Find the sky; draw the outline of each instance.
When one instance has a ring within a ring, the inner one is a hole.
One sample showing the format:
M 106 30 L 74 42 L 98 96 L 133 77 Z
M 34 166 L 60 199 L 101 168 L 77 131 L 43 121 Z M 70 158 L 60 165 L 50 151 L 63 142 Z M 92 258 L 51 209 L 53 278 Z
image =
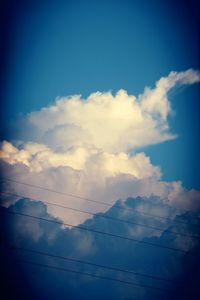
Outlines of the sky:
M 198 10 L 196 1 L 176 1 L 172 3 L 165 1 L 53 1 L 35 1 L 27 3 L 23 1 L 8 1 L 4 15 L 5 21 L 4 54 L 2 58 L 4 63 L 5 73 L 2 92 L 4 101 L 3 127 L 7 128 L 9 124 L 14 122 L 16 116 L 37 110 L 53 102 L 56 97 L 77 94 L 82 94 L 85 98 L 91 93 L 97 91 L 116 91 L 122 88 L 135 95 L 141 94 L 145 86 L 153 86 L 156 80 L 172 71 L 181 71 L 190 68 L 197 69 L 199 64 L 198 37 Z M 160 145 L 156 148 L 147 149 L 155 163 L 165 168 L 164 176 L 168 180 L 181 179 L 188 188 L 194 187 L 199 188 L 199 183 L 193 174 L 194 158 L 199 153 L 199 145 L 195 142 L 198 138 L 199 122 L 198 112 L 199 108 L 199 87 L 196 86 L 179 93 L 174 97 L 172 92 L 172 106 L 178 117 L 170 119 L 173 129 L 180 137 L 172 144 Z M 172 151 L 176 156 L 171 164 L 168 153 Z M 5 129 L 2 137 L 7 137 Z M 187 116 L 189 110 L 192 119 Z M 186 148 L 185 155 L 182 148 Z M 199 170 L 195 166 L 195 173 Z M 192 103 L 188 100 L 192 97 Z
M 198 241 L 200 201 L 199 158 L 200 149 L 199 136 L 200 123 L 199 112 L 200 70 L 199 63 L 199 1 L 149 1 L 145 0 L 73 1 L 11 1 L 2 2 L 1 49 L 1 96 L 2 100 L 1 119 L 1 146 L 0 150 L 2 185 L 1 199 L 3 236 L 2 240 L 19 248 L 12 251 L 3 245 L 1 258 L 5 261 L 5 295 L 9 298 L 8 284 L 10 279 L 16 295 L 22 298 L 57 299 L 58 293 L 71 299 L 142 299 L 164 299 L 158 290 L 151 291 L 143 285 L 151 285 L 165 289 L 172 288 L 172 300 L 181 297 L 195 297 L 198 274 L 196 260 L 189 252 L 196 252 L 200 249 Z M 99 276 L 114 277 L 118 283 L 65 272 L 57 269 L 64 264 L 54 258 L 24 253 L 20 248 L 32 249 L 104 265 L 118 267 L 141 273 L 168 278 L 185 283 L 185 288 L 175 287 L 164 281 L 134 276 L 92 267 L 91 265 L 65 262 L 65 267 Z M 116 238 L 76 229 L 81 224 L 92 230 L 98 230 L 136 239 L 141 241 L 132 246 Z M 21 257 L 39 263 L 54 266 L 57 270 L 50 270 L 29 263 L 20 265 L 18 261 Z M 177 248 L 182 251 L 162 249 L 156 246 L 148 249 L 144 242 Z M 133 289 L 118 282 L 131 279 L 139 287 Z M 11 272 L 11 260 L 16 271 L 20 268 L 21 279 Z M 108 215 L 123 222 L 107 219 Z M 155 270 L 155 259 L 161 260 Z M 26 216 L 22 214 L 35 215 L 36 219 Z M 37 217 L 52 221 L 46 223 Z M 169 293 L 165 291 L 165 298 L 169 299 Z M 131 212 L 137 210 L 139 215 Z M 76 210 L 91 212 L 84 213 Z

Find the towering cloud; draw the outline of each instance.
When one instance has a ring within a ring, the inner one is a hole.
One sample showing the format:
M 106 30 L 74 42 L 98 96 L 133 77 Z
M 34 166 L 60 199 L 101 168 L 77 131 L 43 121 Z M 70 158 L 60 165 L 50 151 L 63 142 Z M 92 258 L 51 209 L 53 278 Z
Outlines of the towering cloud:
M 97 92 L 90 95 L 87 99 L 83 99 L 78 95 L 60 98 L 53 105 L 43 108 L 39 111 L 32 112 L 25 117 L 25 128 L 29 128 L 28 133 L 22 128 L 21 136 L 29 142 L 18 141 L 14 143 L 3 141 L 1 151 L 1 158 L 4 163 L 4 174 L 20 181 L 40 185 L 63 192 L 76 194 L 112 204 L 118 199 L 130 196 L 149 196 L 153 194 L 167 200 L 170 206 L 172 204 L 181 209 L 189 210 L 191 202 L 193 209 L 198 205 L 196 199 L 200 197 L 197 191 L 186 192 L 179 183 L 167 183 L 161 181 L 161 172 L 159 167 L 152 165 L 149 157 L 142 152 L 138 152 L 139 148 L 176 138 L 169 130 L 168 117 L 172 111 L 168 96 L 169 90 L 180 84 L 192 84 L 200 81 L 200 73 L 191 69 L 184 72 L 173 72 L 157 81 L 154 88 L 145 88 L 144 92 L 137 97 L 130 95 L 124 90 L 119 90 L 114 96 L 111 92 L 103 93 Z M 5 189 L 11 189 L 30 197 L 36 197 L 43 201 L 47 198 L 58 203 L 69 203 L 79 208 L 85 207 L 97 212 L 107 209 L 99 204 L 94 206 L 78 201 L 68 196 L 62 197 L 53 193 L 49 193 L 18 184 L 12 184 L 12 186 L 5 185 Z M 78 215 L 73 212 L 65 212 L 60 208 L 56 208 L 49 205 L 48 210 L 51 214 L 64 220 L 71 220 L 76 224 L 86 219 L 87 215 Z M 5 203 L 9 206 L 9 199 L 5 198 Z M 179 198 L 180 194 L 184 200 L 184 205 Z

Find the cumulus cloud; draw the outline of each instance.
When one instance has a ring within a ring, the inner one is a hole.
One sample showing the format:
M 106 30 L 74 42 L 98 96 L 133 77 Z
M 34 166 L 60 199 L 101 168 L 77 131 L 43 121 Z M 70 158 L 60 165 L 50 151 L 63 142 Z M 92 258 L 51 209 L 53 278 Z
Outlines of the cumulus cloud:
M 76 170 L 83 170 L 87 173 L 103 173 L 103 176 L 113 176 L 122 173 L 131 175 L 137 178 L 142 178 L 155 176 L 160 177 L 160 172 L 159 168 L 152 165 L 149 158 L 143 153 L 139 153 L 133 156 L 122 152 L 115 154 L 104 152 L 97 149 L 86 148 L 80 147 L 71 149 L 65 153 L 52 151 L 50 148 L 42 144 L 28 143 L 24 144 L 24 146 L 21 150 L 17 148 L 10 143 L 6 141 L 2 143 L 2 150 L 0 151 L 0 155 L 2 159 L 12 165 L 20 163 L 28 167 L 31 172 L 40 172 L 46 169 L 61 167 L 70 167 Z
M 141 100 L 143 110 L 148 113 L 155 116 L 156 118 L 160 117 L 161 120 L 165 121 L 171 110 L 170 104 L 167 98 L 167 93 L 174 87 L 178 84 L 180 85 L 188 84 L 192 84 L 196 83 L 200 81 L 200 73 L 191 69 L 188 70 L 184 72 L 176 72 L 172 71 L 167 77 L 163 77 L 158 81 L 156 82 L 156 86 L 154 89 L 146 88 L 143 94 L 139 96 L 140 102 Z
M 57 194 L 49 191 L 34 188 L 29 186 L 11 182 L 4 182 L 4 191 L 10 191 L 17 194 L 41 200 L 91 211 L 95 213 L 101 211 L 105 211 L 110 207 L 100 204 L 103 202 L 113 205 L 117 199 L 135 195 L 148 195 L 152 193 L 164 194 L 165 187 L 160 187 L 157 180 L 160 176 L 160 169 L 152 165 L 149 158 L 143 153 L 139 153 L 131 157 L 126 153 L 113 154 L 96 151 L 87 155 L 82 162 L 78 162 L 78 158 L 80 153 L 76 150 L 72 155 L 55 153 L 48 148 L 37 147 L 42 151 L 31 153 L 27 146 L 20 150 L 5 141 L 2 146 L 1 156 L 4 161 L 2 172 L 4 176 L 22 182 L 29 183 L 33 185 L 45 187 L 49 189 L 64 193 L 64 195 Z M 87 214 L 83 214 L 50 205 L 48 205 L 48 212 L 69 223 L 76 224 L 80 223 L 89 217 Z M 85 201 L 82 199 L 71 197 L 70 194 L 73 194 L 99 201 L 99 204 Z M 8 195 L 4 196 L 3 201 L 4 205 L 8 207 L 13 202 L 13 198 Z M 71 158 L 68 162 L 69 157 Z
M 168 92 L 177 85 L 184 84 L 192 84 L 200 81 L 199 72 L 191 69 L 184 72 L 173 72 L 157 81 L 154 88 L 145 88 L 144 92 L 137 97 L 129 94 L 124 90 L 120 90 L 114 95 L 110 92 L 103 93 L 97 92 L 90 95 L 86 100 L 77 95 L 59 98 L 52 106 L 42 108 L 40 111 L 32 112 L 25 117 L 24 126 L 21 130 L 21 135 L 26 141 L 19 140 L 14 143 L 3 141 L 0 154 L 3 165 L 3 173 L 7 176 L 20 181 L 42 186 L 65 193 L 78 195 L 100 201 L 107 202 L 112 205 L 120 198 L 124 199 L 130 196 L 145 196 L 156 195 L 168 201 L 168 205 L 173 205 L 183 210 L 194 209 L 198 207 L 199 192 L 195 191 L 185 191 L 179 183 L 168 183 L 161 181 L 161 169 L 157 166 L 153 166 L 149 158 L 144 152 L 136 153 L 139 148 L 158 143 L 177 137 L 169 131 L 168 117 L 172 111 L 168 96 Z M 45 191 L 14 183 L 5 185 L 5 189 L 10 189 L 28 197 L 36 197 L 42 200 L 48 199 L 61 204 L 67 203 L 76 207 L 89 209 L 94 212 L 105 211 L 106 207 L 99 204 L 95 204 L 78 201 L 68 195 L 63 196 Z M 48 205 L 48 212 L 65 221 L 70 221 L 77 224 L 87 219 L 88 215 L 79 214 Z M 4 202 L 8 206 L 10 197 L 5 197 Z M 24 127 L 29 129 L 27 137 Z
M 182 210 L 185 211 L 189 210 L 192 211 L 196 211 L 200 210 L 200 191 L 198 191 L 194 189 L 187 191 L 189 190 L 184 189 L 180 181 L 173 183 L 173 187 L 169 195 L 169 200 L 173 205 L 178 207 Z
M 66 150 L 72 147 L 78 147 L 82 146 L 87 147 L 98 148 L 110 152 L 119 152 L 158 143 L 175 138 L 174 134 L 170 133 L 167 118 L 172 110 L 167 96 L 169 91 L 177 85 L 183 84 L 192 84 L 198 82 L 200 78 L 199 72 L 191 69 L 184 72 L 172 72 L 166 77 L 162 77 L 156 84 L 155 88 L 145 88 L 144 92 L 137 97 L 132 95 L 128 95 L 127 91 L 121 89 L 114 95 L 110 92 L 103 93 L 99 92 L 93 93 L 85 100 L 79 95 L 58 98 L 54 104 L 48 107 L 45 107 L 38 111 L 28 114 L 25 121 L 26 125 L 29 129 L 28 136 L 32 136 L 34 140 L 40 143 L 42 141 L 53 149 L 58 148 Z

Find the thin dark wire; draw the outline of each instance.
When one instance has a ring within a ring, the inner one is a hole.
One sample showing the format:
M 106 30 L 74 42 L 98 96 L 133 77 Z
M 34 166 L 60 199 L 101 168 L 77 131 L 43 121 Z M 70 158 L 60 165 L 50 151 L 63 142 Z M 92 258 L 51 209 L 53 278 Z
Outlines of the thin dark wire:
M 157 290 L 164 292 L 171 292 L 173 291 L 169 289 L 165 289 L 148 285 L 134 283 L 127 281 L 114 278 L 105 276 L 98 275 L 86 272 L 79 271 L 70 269 L 53 266 L 48 265 L 46 264 L 36 263 L 36 262 L 19 259 L 17 261 L 43 267 L 54 269 L 61 271 L 69 272 L 81 275 L 88 276 L 101 279 L 108 280 L 121 283 L 126 284 L 133 286 L 147 288 Z
M 115 267 L 108 266 L 90 262 L 89 261 L 81 260 L 69 257 L 57 255 L 49 253 L 42 251 L 35 250 L 22 247 L 18 247 L 13 245 L 8 244 L 8 246 L 14 250 L 21 250 L 46 256 L 50 257 L 57 258 L 74 262 L 76 262 L 93 266 L 98 267 L 109 270 L 121 272 L 129 274 L 133 274 L 137 276 L 145 277 L 150 278 L 155 280 L 166 281 L 175 284 L 181 284 L 181 282 L 178 282 L 174 280 L 160 277 L 158 276 L 151 275 L 135 272 L 136 271 L 127 270 Z
M 48 191 L 59 194 L 64 195 L 66 195 L 72 197 L 77 198 L 88 201 L 98 203 L 99 205 L 99 203 L 107 206 L 109 205 L 110 207 L 110 204 L 96 200 L 91 199 L 77 195 L 72 194 L 70 193 L 66 193 L 55 190 L 50 189 L 45 187 L 40 186 L 27 183 L 22 182 L 8 178 L 2 178 L 2 181 L 9 181 L 24 185 L 40 189 Z
M 13 211 L 10 211 L 6 209 L 4 211 L 0 210 L 0 212 L 3 212 L 14 215 L 18 215 L 32 218 L 45 221 L 52 223 L 68 226 L 74 228 L 91 232 L 101 234 L 106 235 L 110 237 L 118 238 L 129 241 L 136 242 L 143 244 L 157 247 L 161 248 L 175 251 L 189 254 L 194 255 L 200 255 L 196 252 L 194 252 L 180 249 L 162 245 L 155 244 L 153 243 L 132 238 L 114 234 L 102 231 L 91 229 L 78 225 L 74 225 L 69 223 L 65 223 L 53 220 L 49 220 L 44 218 L 31 215 Z M 0 207 L 3 208 L 1 205 Z
M 94 216 L 111 220 L 115 221 L 119 221 L 119 222 L 138 226 L 156 230 L 163 232 L 165 229 L 160 228 L 153 226 L 139 223 L 131 221 L 129 221 L 105 215 L 101 215 L 91 212 L 85 210 L 81 210 L 76 208 L 73 208 L 66 206 L 42 200 L 43 203 L 58 207 L 63 208 L 74 211 L 82 213 L 87 214 Z M 167 233 L 178 235 L 186 237 L 194 238 L 195 239 L 200 240 L 200 237 L 192 235 L 185 234 L 177 232 L 167 229 Z M 26 198 L 31 200 L 40 201 L 42 201 L 41 200 L 18 194 L 19 193 L 2 192 L 2 194 L 7 194 L 13 196 Z
M 27 183 L 22 182 L 8 178 L 2 178 L 1 181 L 8 181 L 13 182 L 27 186 L 44 190 L 58 194 L 72 197 L 95 203 L 101 204 L 105 206 L 119 209 L 124 210 L 131 211 L 135 213 L 137 213 L 148 216 L 162 219 L 167 220 L 170 222 L 173 222 L 197 227 L 200 227 L 200 226 L 196 224 L 192 224 L 187 222 L 183 222 L 179 220 L 171 220 L 170 218 L 156 215 L 143 212 L 141 212 L 132 208 L 122 207 L 118 205 L 109 204 L 109 203 L 92 199 L 69 193 L 66 193 L 54 190 L 44 187 Z

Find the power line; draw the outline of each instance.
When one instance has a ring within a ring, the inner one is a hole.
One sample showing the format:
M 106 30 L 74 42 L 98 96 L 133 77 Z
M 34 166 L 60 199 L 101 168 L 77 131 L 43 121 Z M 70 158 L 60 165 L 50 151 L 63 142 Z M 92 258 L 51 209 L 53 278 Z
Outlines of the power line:
M 40 220 L 45 221 L 52 223 L 63 225 L 82 230 L 100 234 L 105 235 L 111 237 L 118 238 L 123 240 L 127 240 L 133 242 L 137 242 L 143 244 L 157 247 L 161 248 L 175 251 L 189 254 L 194 255 L 200 255 L 196 252 L 194 252 L 176 248 L 171 247 L 162 245 L 160 245 L 145 241 L 143 241 L 133 238 L 106 232 L 98 230 L 87 228 L 79 225 L 75 225 L 68 223 L 60 222 L 55 220 L 51 220 L 40 217 L 35 216 L 23 213 L 12 211 L 10 211 L 6 209 L 2 211 L 2 208 L 0 211 L 3 212 L 14 215 L 18 215 L 32 218 Z M 1 205 L 0 207 L 3 208 Z
M 26 183 L 19 181 L 8 178 L 2 178 L 2 181 L 9 181 L 24 185 L 40 189 L 44 190 L 58 194 L 64 195 L 67 196 L 65 195 L 72 197 L 77 198 L 88 201 L 93 202 L 104 205 L 109 206 L 110 206 L 110 204 L 105 202 L 100 201 L 88 198 L 73 194 L 70 193 L 66 193 L 55 190 L 50 189 L 45 187 L 40 186 L 27 183 Z
M 139 287 L 152 289 L 164 292 L 172 292 L 172 290 L 168 289 L 161 288 L 152 286 L 151 285 L 139 284 L 128 281 L 123 280 L 105 276 L 98 275 L 86 272 L 79 271 L 66 268 L 59 267 L 47 265 L 48 264 L 36 263 L 36 262 L 19 259 L 17 261 L 34 265 L 43 267 L 57 270 L 62 271 L 68 272 L 85 276 L 87 276 L 100 279 L 109 280 L 114 282 L 118 282 L 123 284 L 127 284 L 133 286 Z
M 158 276 L 150 275 L 137 272 L 129 270 L 126 270 L 121 268 L 108 266 L 90 262 L 88 261 L 82 260 L 64 256 L 57 255 L 49 253 L 42 251 L 35 250 L 22 247 L 18 247 L 13 245 L 8 244 L 9 247 L 14 250 L 22 250 L 28 252 L 35 253 L 37 254 L 60 259 L 69 261 L 76 262 L 93 266 L 109 270 L 114 271 L 121 272 L 129 274 L 133 274 L 137 276 L 145 277 L 150 278 L 156 280 L 164 281 L 169 282 L 175 284 L 181 284 L 181 282 L 178 282 L 174 280 L 165 278 Z
M 148 225 L 135 222 L 112 217 L 112 216 L 103 215 L 94 213 L 95 212 L 90 212 L 85 210 L 81 210 L 79 209 L 66 206 L 55 203 L 50 202 L 45 200 L 41 200 L 18 194 L 19 193 L 12 193 L 5 191 L 7 192 L 2 192 L 2 194 L 7 194 L 13 196 L 26 198 L 32 200 L 43 202 L 43 203 L 58 207 L 74 211 L 82 213 L 87 214 L 98 217 L 115 221 L 132 225 L 134 225 L 151 229 L 160 231 L 162 232 L 166 230 L 155 226 Z M 200 237 L 177 232 L 167 229 L 167 233 L 178 235 L 186 237 L 194 238 L 195 239 L 200 240 Z
M 173 222 L 197 227 L 200 227 L 199 225 L 181 221 L 179 220 L 171 220 L 170 218 L 156 215 L 147 213 L 145 212 L 141 212 L 132 208 L 122 207 L 118 205 L 109 204 L 109 203 L 92 199 L 69 193 L 57 191 L 58 190 L 53 190 L 48 188 L 37 185 L 35 185 L 11 179 L 12 178 L 5 178 L 3 177 L 1 181 L 8 181 L 27 186 L 44 190 L 58 194 L 72 197 L 76 199 L 80 199 L 91 202 L 101 204 L 105 206 L 119 209 L 124 210 L 131 211 L 135 213 L 137 213 L 148 216 L 162 219 L 167 220 L 170 222 Z

